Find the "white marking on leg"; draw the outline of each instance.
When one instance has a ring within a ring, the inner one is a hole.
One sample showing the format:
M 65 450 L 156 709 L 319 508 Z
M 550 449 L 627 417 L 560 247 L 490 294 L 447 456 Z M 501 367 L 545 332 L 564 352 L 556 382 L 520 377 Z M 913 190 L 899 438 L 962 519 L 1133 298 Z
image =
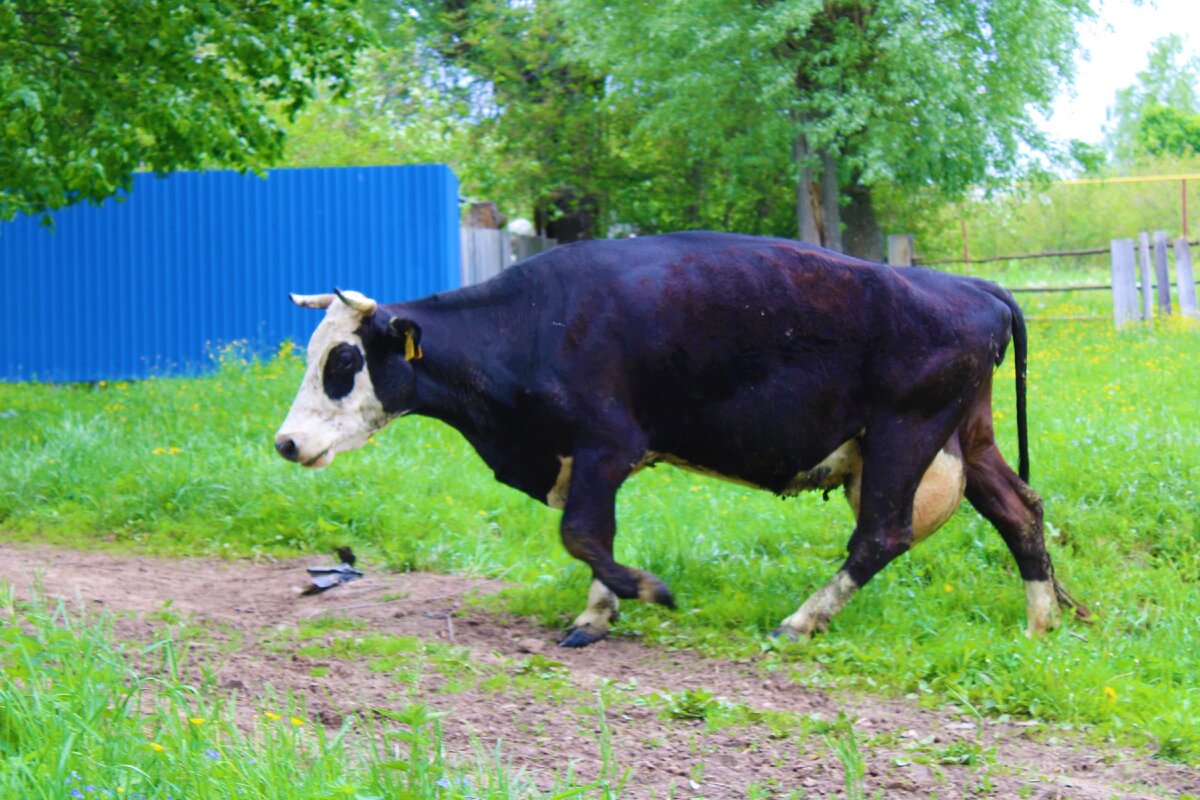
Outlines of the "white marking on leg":
M 564 509 L 568 499 L 573 461 L 573 457 L 559 455 L 560 469 L 554 485 L 547 495 L 547 505 L 552 508 L 560 510 Z
M 1057 601 L 1052 582 L 1048 580 L 1024 582 L 1027 605 L 1027 625 L 1026 636 L 1037 637 L 1059 626 L 1059 619 Z
M 825 586 L 818 590 L 793 614 L 782 621 L 780 628 L 784 633 L 807 637 L 815 631 L 826 631 L 831 618 L 837 614 L 850 600 L 859 588 L 852 578 L 842 569 Z
M 573 621 L 573 627 L 578 628 L 588 626 L 599 632 L 606 632 L 612 622 L 616 621 L 619 615 L 618 609 L 619 601 L 616 595 L 598 580 L 594 579 L 589 590 L 587 608 Z

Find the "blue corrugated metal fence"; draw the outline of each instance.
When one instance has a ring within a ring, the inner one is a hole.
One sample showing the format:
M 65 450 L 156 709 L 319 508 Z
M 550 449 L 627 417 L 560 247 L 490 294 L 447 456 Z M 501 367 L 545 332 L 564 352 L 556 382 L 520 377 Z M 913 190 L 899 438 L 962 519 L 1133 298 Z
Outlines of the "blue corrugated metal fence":
M 0 224 L 0 265 L 6 301 L 0 314 L 0 380 L 88 381 L 196 371 L 208 365 L 215 347 L 245 338 L 253 348 L 270 348 L 286 338 L 303 344 L 320 318 L 291 305 L 286 292 L 325 293 L 335 287 L 359 290 L 384 302 L 404 300 L 459 286 L 458 182 L 447 166 L 424 166 L 272 170 L 266 179 L 224 171 L 135 176 L 133 191 L 125 201 L 108 200 L 101 206 L 75 206 L 53 214 L 53 229 L 30 217 Z

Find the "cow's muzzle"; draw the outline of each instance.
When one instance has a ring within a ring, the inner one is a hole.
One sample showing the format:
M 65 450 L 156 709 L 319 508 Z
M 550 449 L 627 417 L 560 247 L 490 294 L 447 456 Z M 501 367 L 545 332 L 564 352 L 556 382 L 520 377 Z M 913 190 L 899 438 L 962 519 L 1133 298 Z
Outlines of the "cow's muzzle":
M 299 461 L 299 448 L 294 439 L 286 435 L 278 435 L 275 440 L 275 448 L 279 455 L 287 460 L 295 462 Z

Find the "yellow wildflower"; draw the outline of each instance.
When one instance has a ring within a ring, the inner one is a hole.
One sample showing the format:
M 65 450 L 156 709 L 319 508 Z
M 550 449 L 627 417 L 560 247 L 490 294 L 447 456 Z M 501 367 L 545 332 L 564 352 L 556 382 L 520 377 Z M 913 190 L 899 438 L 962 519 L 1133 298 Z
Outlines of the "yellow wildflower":
M 265 711 L 264 714 L 268 719 L 277 720 L 282 719 L 281 715 L 269 711 Z
M 196 717 L 192 717 L 188 719 L 192 724 L 198 726 L 204 724 L 207 720 L 204 718 Z
M 163 745 L 153 742 L 151 742 L 147 745 L 156 752 L 160 752 L 165 749 Z
M 292 724 L 298 727 L 304 725 L 304 721 L 301 719 L 291 715 L 290 720 Z
M 1103 690 L 1104 694 L 1106 698 L 1109 702 L 1115 702 L 1118 696 L 1116 691 L 1110 686 L 1105 686 Z

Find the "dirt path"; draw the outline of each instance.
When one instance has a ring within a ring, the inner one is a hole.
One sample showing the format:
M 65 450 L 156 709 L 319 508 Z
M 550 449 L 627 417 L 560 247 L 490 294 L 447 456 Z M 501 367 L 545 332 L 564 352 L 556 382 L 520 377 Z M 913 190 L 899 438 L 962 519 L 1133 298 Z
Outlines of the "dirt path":
M 221 688 L 237 695 L 239 708 L 254 709 L 265 688 L 305 698 L 310 715 L 330 726 L 363 709 L 397 707 L 418 699 L 450 714 L 443 722 L 448 755 L 470 760 L 473 737 L 491 752 L 499 741 L 507 760 L 544 782 L 570 765 L 579 779 L 594 779 L 601 765 L 595 694 L 607 680 L 620 687 L 620 696 L 605 709 L 616 765 L 633 770 L 627 797 L 742 798 L 756 784 L 766 797 L 842 797 L 844 769 L 820 735 L 797 734 L 779 720 L 835 720 L 844 713 L 855 725 L 866 766 L 865 796 L 893 798 L 1158 798 L 1200 795 L 1200 773 L 1117 749 L 1100 749 L 1046 729 L 1036 724 L 986 720 L 980 730 L 974 718 L 951 709 L 931 710 L 900 700 L 814 691 L 752 665 L 709 660 L 684 653 L 667 653 L 617 638 L 578 652 L 554 647 L 555 632 L 520 619 L 498 619 L 465 603 L 470 594 L 492 591 L 500 584 L 445 575 L 368 573 L 368 578 L 311 598 L 297 595 L 307 579 L 302 567 L 331 559 L 268 563 L 157 559 L 0 544 L 0 580 L 25 595 L 37 580 L 46 594 L 119 614 L 117 635 L 142 638 L 162 622 L 162 605 L 211 631 L 215 644 L 202 657 L 217 667 Z M 362 621 L 363 630 L 464 647 L 462 663 L 401 680 L 392 672 L 371 671 L 364 659 L 306 658 L 267 644 L 323 613 Z M 701 689 L 751 710 L 749 723 L 716 729 L 703 721 L 667 718 L 654 695 Z M 512 676 L 528 674 L 530 663 L 554 675 L 541 691 Z M 564 664 L 557 670 L 530 653 Z

